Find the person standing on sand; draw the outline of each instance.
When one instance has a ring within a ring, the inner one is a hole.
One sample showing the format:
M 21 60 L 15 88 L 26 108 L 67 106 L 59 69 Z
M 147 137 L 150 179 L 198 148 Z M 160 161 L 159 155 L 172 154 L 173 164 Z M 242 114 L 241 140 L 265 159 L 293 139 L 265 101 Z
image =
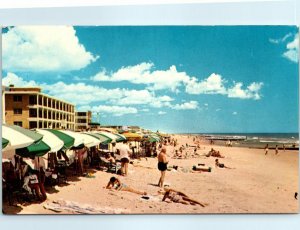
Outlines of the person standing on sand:
M 160 153 L 159 152 L 158 159 L 158 168 L 160 172 L 161 170 L 161 176 L 159 180 L 158 185 L 159 187 L 163 187 L 163 186 L 165 175 L 167 168 L 168 160 L 167 162 L 166 148 L 167 147 L 163 146 Z
M 269 154 L 268 153 L 269 148 L 268 144 L 267 144 L 264 149 L 265 151 L 265 155 Z
M 127 143 L 127 140 L 124 140 L 122 146 L 121 144 L 119 148 L 118 148 L 120 152 L 121 164 L 121 171 L 123 176 L 127 176 L 128 174 L 128 166 L 130 158 L 131 151 L 129 147 L 126 143 Z
M 275 150 L 275 155 L 278 155 L 279 151 L 278 149 L 278 145 L 276 145 Z

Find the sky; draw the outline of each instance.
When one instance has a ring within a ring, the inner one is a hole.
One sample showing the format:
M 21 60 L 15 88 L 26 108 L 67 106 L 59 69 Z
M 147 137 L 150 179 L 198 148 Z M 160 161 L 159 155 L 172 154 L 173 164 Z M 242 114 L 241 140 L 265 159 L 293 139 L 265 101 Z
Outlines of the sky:
M 3 85 L 28 86 L 40 86 L 43 92 L 75 104 L 77 111 L 92 111 L 94 121 L 106 125 L 137 125 L 154 131 L 158 130 L 171 133 L 237 133 L 298 132 L 298 117 L 299 105 L 298 92 L 299 82 L 298 65 L 299 39 L 298 28 L 293 26 L 91 26 L 87 27 L 59 26 L 22 26 L 5 28 L 2 35 Z

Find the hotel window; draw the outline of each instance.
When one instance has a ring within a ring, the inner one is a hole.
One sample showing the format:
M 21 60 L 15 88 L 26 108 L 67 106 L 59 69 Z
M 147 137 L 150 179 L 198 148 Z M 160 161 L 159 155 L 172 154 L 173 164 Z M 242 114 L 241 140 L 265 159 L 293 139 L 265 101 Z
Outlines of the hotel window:
M 16 125 L 22 127 L 22 121 L 14 121 L 14 125 Z
M 18 108 L 14 108 L 16 109 L 13 109 L 15 115 L 21 115 L 22 113 L 22 109 Z
M 13 97 L 13 101 L 16 102 L 22 102 L 22 96 L 20 95 L 14 95 Z
M 37 96 L 35 95 L 30 95 L 29 98 L 29 104 L 32 105 L 36 105 L 37 103 Z

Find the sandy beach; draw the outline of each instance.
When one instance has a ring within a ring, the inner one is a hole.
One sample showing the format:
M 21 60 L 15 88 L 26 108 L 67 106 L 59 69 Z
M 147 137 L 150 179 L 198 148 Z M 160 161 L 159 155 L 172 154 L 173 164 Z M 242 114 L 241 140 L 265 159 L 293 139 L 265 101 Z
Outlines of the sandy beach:
M 236 169 L 215 168 L 215 158 L 202 156 L 185 159 L 171 159 L 173 147 L 167 145 L 167 152 L 169 156 L 169 166 L 174 165 L 187 169 L 191 169 L 193 165 L 201 163 L 208 167 L 212 167 L 212 172 L 193 173 L 186 170 L 175 170 L 167 171 L 165 181 L 170 187 L 185 193 L 194 199 L 207 204 L 206 207 L 173 203 L 162 202 L 163 195 L 158 193 L 160 189 L 156 185 L 160 177 L 160 173 L 157 168 L 157 158 L 144 158 L 135 161 L 129 165 L 129 173 L 127 177 L 117 176 L 121 181 L 134 188 L 147 192 L 150 199 L 146 200 L 139 195 L 123 191 L 108 190 L 104 188 L 113 174 L 96 170 L 90 169 L 94 177 L 90 178 L 84 177 L 69 177 L 67 185 L 58 186 L 48 191 L 46 201 L 42 203 L 23 205 L 17 207 L 4 205 L 3 210 L 6 214 L 72 214 L 68 211 L 56 212 L 44 208 L 44 206 L 58 200 L 70 201 L 99 208 L 105 213 L 145 214 L 166 213 L 291 213 L 299 213 L 299 201 L 294 198 L 294 194 L 298 191 L 298 151 L 289 150 L 281 151 L 276 156 L 274 150 L 270 150 L 266 156 L 263 149 L 256 149 L 233 147 L 212 146 L 204 141 L 197 153 L 201 155 L 207 153 L 211 147 L 221 152 L 225 157 L 218 160 L 226 165 Z M 194 145 L 192 138 L 176 135 L 179 145 L 184 144 Z

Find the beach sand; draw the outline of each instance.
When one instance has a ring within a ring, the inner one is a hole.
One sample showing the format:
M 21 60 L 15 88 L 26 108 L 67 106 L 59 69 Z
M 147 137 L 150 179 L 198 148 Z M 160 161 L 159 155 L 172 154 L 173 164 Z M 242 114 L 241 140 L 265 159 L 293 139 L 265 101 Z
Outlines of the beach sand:
M 5 213 L 32 214 L 67 214 L 71 212 L 54 212 L 44 208 L 44 204 L 61 199 L 89 205 L 104 209 L 108 208 L 106 213 L 113 213 L 111 209 L 123 209 L 122 213 L 134 214 L 173 213 L 297 213 L 299 209 L 299 201 L 294 198 L 294 194 L 298 191 L 298 172 L 299 168 L 298 159 L 298 151 L 281 151 L 276 156 L 274 150 L 270 150 L 266 156 L 263 149 L 255 149 L 232 147 L 211 146 L 207 143 L 203 143 L 198 153 L 203 154 L 208 152 L 211 147 L 219 151 L 226 157 L 218 160 L 233 169 L 215 168 L 214 163 L 215 157 L 199 157 L 187 159 L 175 159 L 169 158 L 169 165 L 177 165 L 189 169 L 200 162 L 212 168 L 212 172 L 193 173 L 173 170 L 167 171 L 165 181 L 170 187 L 185 193 L 194 199 L 209 204 L 205 207 L 163 202 L 161 202 L 163 195 L 158 193 L 159 189 L 156 185 L 160 177 L 160 173 L 157 168 L 157 158 L 144 158 L 129 165 L 129 176 L 125 177 L 118 176 L 121 181 L 134 188 L 147 192 L 150 196 L 150 200 L 145 200 L 139 195 L 123 191 L 114 191 L 103 188 L 114 174 L 93 170 L 95 178 L 77 177 L 70 177 L 67 185 L 54 187 L 58 190 L 48 193 L 48 200 L 39 204 L 31 204 L 26 206 L 12 207 L 4 205 L 3 209 Z M 187 143 L 194 145 L 191 138 L 184 136 L 177 136 L 180 145 Z M 168 155 L 173 151 L 173 147 L 167 146 Z

